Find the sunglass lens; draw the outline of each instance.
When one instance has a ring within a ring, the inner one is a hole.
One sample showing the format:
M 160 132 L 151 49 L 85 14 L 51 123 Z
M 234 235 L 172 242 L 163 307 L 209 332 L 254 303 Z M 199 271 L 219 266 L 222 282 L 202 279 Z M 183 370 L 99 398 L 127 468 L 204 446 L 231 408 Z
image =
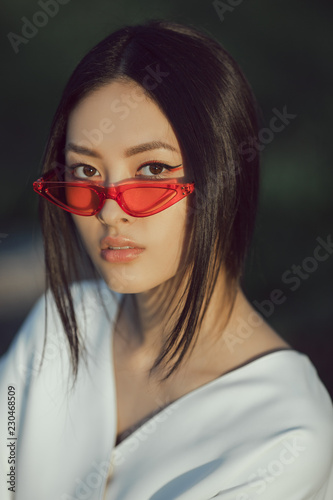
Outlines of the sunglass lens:
M 99 205 L 99 198 L 96 192 L 86 187 L 67 186 L 55 187 L 50 186 L 46 189 L 49 198 L 56 202 L 60 206 L 79 213 L 83 215 L 87 215 L 93 213 Z
M 141 215 L 146 215 L 164 206 L 176 196 L 176 191 L 169 189 L 156 187 L 137 187 L 126 190 L 123 194 L 123 201 L 129 210 L 133 213 L 137 213 Z

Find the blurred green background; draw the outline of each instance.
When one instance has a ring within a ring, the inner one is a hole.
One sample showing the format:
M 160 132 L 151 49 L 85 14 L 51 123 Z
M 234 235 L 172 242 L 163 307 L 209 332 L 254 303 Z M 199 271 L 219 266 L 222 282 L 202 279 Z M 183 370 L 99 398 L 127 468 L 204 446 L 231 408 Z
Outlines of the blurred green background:
M 0 306 L 1 352 L 5 351 L 35 300 L 43 292 L 43 258 L 37 214 L 37 198 L 32 189 L 32 182 L 38 177 L 41 159 L 51 120 L 66 81 L 78 62 L 89 49 L 108 34 L 125 24 L 133 24 L 152 18 L 162 18 L 194 25 L 218 39 L 240 64 L 254 91 L 262 111 L 262 128 L 269 128 L 275 110 L 296 115 L 281 131 L 273 133 L 262 132 L 262 173 L 260 206 L 256 233 L 243 285 L 250 301 L 267 301 L 275 288 L 282 291 L 284 302 L 271 306 L 267 319 L 287 341 L 310 357 L 327 387 L 333 396 L 332 346 L 333 320 L 333 254 L 320 263 L 311 261 L 319 237 L 326 241 L 332 231 L 332 116 L 333 112 L 332 93 L 333 2 L 304 0 L 251 0 L 223 2 L 229 8 L 219 15 L 212 1 L 174 0 L 169 1 L 99 0 L 62 0 L 56 15 L 41 16 L 43 1 L 2 0 L 0 10 L 2 60 L 1 93 L 1 137 L 2 141 L 0 215 Z M 21 36 L 26 19 L 40 25 L 35 33 L 14 48 L 8 37 L 9 32 Z M 295 277 L 292 265 L 301 266 L 302 276 L 295 291 L 282 277 L 288 270 Z

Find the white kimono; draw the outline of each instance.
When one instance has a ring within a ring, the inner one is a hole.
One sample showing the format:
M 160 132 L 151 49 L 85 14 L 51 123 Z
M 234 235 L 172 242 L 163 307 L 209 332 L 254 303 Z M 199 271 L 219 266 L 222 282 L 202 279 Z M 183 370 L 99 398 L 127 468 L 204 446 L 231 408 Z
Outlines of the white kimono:
M 40 373 L 38 369 L 44 341 L 44 295 L 36 304 L 0 364 L 0 438 L 0 500 L 210 500 L 333 500 L 333 414 L 331 400 L 308 357 L 294 350 L 283 350 L 264 355 L 190 392 L 155 415 L 116 446 L 117 412 L 111 336 L 120 294 L 110 295 L 106 285 L 102 285 L 104 299 L 111 317 L 111 323 L 101 306 L 93 283 L 84 282 L 82 298 L 77 285 L 73 287 L 76 311 L 83 329 L 82 310 L 86 313 L 86 328 L 83 332 L 87 347 L 87 362 L 80 365 L 76 385 L 71 389 L 70 364 L 67 345 L 59 317 L 49 294 L 47 341 L 44 360 Z

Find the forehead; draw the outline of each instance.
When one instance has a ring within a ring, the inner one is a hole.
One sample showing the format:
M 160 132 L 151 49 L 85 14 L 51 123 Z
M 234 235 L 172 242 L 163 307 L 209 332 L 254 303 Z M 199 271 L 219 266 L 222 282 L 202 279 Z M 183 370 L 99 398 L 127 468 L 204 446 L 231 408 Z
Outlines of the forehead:
M 96 146 L 102 147 L 106 145 L 125 147 L 141 142 L 147 142 L 153 140 L 162 140 L 171 142 L 174 146 L 179 147 L 178 142 L 171 125 L 167 118 L 156 103 L 147 95 L 144 88 L 132 81 L 114 81 L 90 93 L 80 101 L 70 114 L 67 127 L 67 142 L 74 142 L 84 146 Z

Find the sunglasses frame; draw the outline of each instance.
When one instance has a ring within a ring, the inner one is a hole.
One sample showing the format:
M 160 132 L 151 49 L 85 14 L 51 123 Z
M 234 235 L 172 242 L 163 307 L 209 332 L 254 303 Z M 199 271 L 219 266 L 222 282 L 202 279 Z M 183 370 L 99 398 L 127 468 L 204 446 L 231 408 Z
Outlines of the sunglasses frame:
M 104 204 L 107 199 L 114 199 L 125 213 L 133 217 L 147 217 L 163 211 L 187 196 L 194 191 L 194 183 L 186 183 L 180 182 L 176 179 L 171 179 L 166 182 L 162 180 L 144 181 L 146 180 L 138 181 L 135 179 L 130 179 L 113 184 L 107 187 L 99 185 L 95 182 L 84 181 L 80 182 L 63 181 L 54 181 L 50 180 L 55 174 L 59 174 L 56 168 L 49 171 L 33 183 L 33 187 L 34 191 L 62 209 L 73 214 L 83 216 L 94 216 L 102 209 Z M 155 187 L 168 189 L 176 192 L 176 195 L 163 206 L 153 210 L 148 214 L 143 215 L 132 211 L 128 209 L 122 200 L 122 194 L 132 188 L 157 188 Z M 57 203 L 48 192 L 49 187 L 79 187 L 88 188 L 96 193 L 99 199 L 99 205 L 92 213 L 84 214 L 61 203 Z

